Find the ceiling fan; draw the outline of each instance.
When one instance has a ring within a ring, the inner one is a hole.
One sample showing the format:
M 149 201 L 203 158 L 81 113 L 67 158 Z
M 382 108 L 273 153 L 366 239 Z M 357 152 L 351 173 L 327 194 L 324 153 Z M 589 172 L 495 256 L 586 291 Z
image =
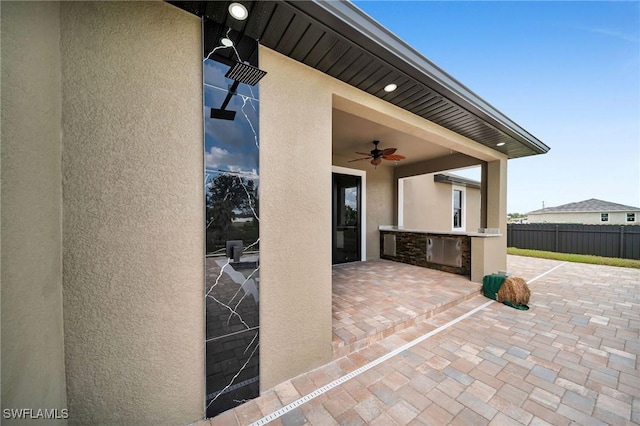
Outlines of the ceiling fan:
M 360 152 L 356 152 L 356 154 L 365 155 L 366 157 L 351 160 L 348 162 L 352 162 L 371 159 L 371 164 L 375 166 L 379 165 L 382 161 L 382 159 L 393 161 L 399 161 L 405 159 L 405 157 L 401 155 L 395 154 L 397 148 L 378 149 L 378 144 L 381 142 L 377 140 L 373 142 L 375 148 L 368 153 Z

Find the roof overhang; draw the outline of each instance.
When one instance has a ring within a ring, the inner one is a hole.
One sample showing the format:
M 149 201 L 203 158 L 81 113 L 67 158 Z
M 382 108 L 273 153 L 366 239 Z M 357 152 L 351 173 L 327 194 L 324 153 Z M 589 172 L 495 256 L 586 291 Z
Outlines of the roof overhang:
M 434 174 L 434 182 L 445 183 L 453 185 L 462 186 L 472 188 L 481 188 L 481 183 L 475 180 L 470 179 L 459 176 L 448 174 Z
M 230 29 L 236 40 L 238 48 L 256 45 L 242 42 L 244 38 L 252 39 L 269 48 L 444 127 L 513 158 L 546 153 L 550 148 L 441 69 L 352 4 L 345 1 L 240 1 L 250 12 L 246 21 L 237 21 L 228 15 L 228 1 L 168 2 L 174 5 Z M 220 34 L 215 34 L 204 41 L 204 55 L 208 54 L 219 42 Z M 391 81 L 399 86 L 394 92 L 387 93 L 382 89 Z M 242 57 L 256 56 L 255 47 L 247 47 L 253 51 L 241 52 Z

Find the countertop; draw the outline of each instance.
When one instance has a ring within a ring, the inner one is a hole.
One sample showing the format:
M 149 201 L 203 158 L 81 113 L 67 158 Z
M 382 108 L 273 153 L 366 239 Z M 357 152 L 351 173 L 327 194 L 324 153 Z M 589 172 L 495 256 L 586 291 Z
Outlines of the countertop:
M 498 237 L 503 235 L 500 233 L 489 233 L 477 232 L 455 231 L 438 231 L 418 229 L 412 229 L 401 227 L 386 225 L 388 226 L 379 226 L 379 231 L 407 232 L 414 233 L 418 233 L 436 235 L 468 236 L 473 237 L 485 238 Z

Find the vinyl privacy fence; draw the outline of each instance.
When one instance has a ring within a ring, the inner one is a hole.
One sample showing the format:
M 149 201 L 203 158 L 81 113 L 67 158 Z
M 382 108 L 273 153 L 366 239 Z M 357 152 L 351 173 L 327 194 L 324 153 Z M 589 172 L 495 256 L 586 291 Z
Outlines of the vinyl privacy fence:
M 507 243 L 509 247 L 557 252 L 632 259 L 640 259 L 640 226 L 616 225 L 551 224 L 508 224 L 507 231 Z

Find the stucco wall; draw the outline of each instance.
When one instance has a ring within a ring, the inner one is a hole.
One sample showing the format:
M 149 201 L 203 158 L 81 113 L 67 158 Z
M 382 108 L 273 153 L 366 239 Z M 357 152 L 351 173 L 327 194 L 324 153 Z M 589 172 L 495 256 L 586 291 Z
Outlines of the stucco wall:
M 603 213 L 609 213 L 609 222 L 601 222 L 601 212 L 584 212 L 585 213 L 566 212 L 568 213 L 554 213 L 532 214 L 528 214 L 528 223 L 562 223 L 585 224 L 613 224 L 617 225 L 630 224 L 636 224 L 640 223 L 640 212 L 635 212 L 636 218 L 635 222 L 627 222 L 626 219 L 627 212 L 602 212 Z
M 331 93 L 323 85 L 324 75 L 260 46 L 260 67 L 269 73 L 260 83 L 260 166 L 261 176 L 260 210 L 261 265 L 260 312 L 260 376 L 262 390 L 268 389 L 289 378 L 329 361 L 332 357 L 331 340 L 331 148 Z
M 405 171 L 409 177 L 414 172 L 424 173 L 479 164 L 480 160 L 489 162 L 488 184 L 491 202 L 496 203 L 487 212 L 496 226 L 506 230 L 506 156 L 337 80 L 261 46 L 260 51 L 260 67 L 269 73 L 260 82 L 261 112 L 260 120 L 261 212 L 261 252 L 260 361 L 261 389 L 265 390 L 287 379 L 321 364 L 331 359 L 331 166 L 355 167 L 344 159 L 332 156 L 332 107 L 447 147 L 463 154 L 449 156 L 444 160 L 432 160 Z M 393 225 L 397 202 L 396 181 L 398 167 L 380 167 L 372 171 L 367 168 L 367 258 L 379 257 L 378 225 Z M 492 244 L 496 249 L 487 255 L 491 264 L 506 268 L 506 234 Z
M 65 2 L 60 5 L 62 75 L 64 320 L 68 399 L 72 424 L 184 424 L 204 417 L 204 235 L 202 99 L 202 65 L 200 19 L 163 2 Z
M 426 174 L 403 179 L 403 227 L 408 228 L 442 231 L 450 231 L 452 227 L 452 204 L 453 200 L 452 185 L 447 183 L 434 182 L 434 174 Z M 465 213 L 465 227 L 467 231 L 474 232 L 480 227 L 480 215 L 481 201 L 479 188 L 464 187 L 465 197 L 464 205 Z
M 481 226 L 481 190 L 477 188 L 466 188 L 466 230 L 469 232 L 476 232 Z
M 2 267 L 1 312 L 2 408 L 63 409 L 67 407 L 65 388 L 62 299 L 62 198 L 60 150 L 61 89 L 60 85 L 59 6 L 53 2 L 2 2 L 1 113 L 1 219 L 1 259 Z M 20 424 L 43 423 L 35 421 L 14 421 Z M 3 424 L 12 422 L 3 419 Z
M 507 262 L 506 256 L 507 242 L 507 172 L 508 168 L 506 155 L 501 158 L 501 159 L 489 162 L 484 167 L 486 171 L 487 224 L 487 228 L 492 228 L 499 229 L 501 233 L 501 237 L 487 239 L 485 243 L 485 248 L 491 248 L 485 252 L 485 259 L 483 263 L 485 265 L 483 274 L 493 273 L 499 270 L 506 270 Z
M 434 183 L 433 178 L 434 174 L 426 174 L 403 179 L 403 227 L 408 228 L 448 231 L 452 228 L 452 188 L 450 184 Z

